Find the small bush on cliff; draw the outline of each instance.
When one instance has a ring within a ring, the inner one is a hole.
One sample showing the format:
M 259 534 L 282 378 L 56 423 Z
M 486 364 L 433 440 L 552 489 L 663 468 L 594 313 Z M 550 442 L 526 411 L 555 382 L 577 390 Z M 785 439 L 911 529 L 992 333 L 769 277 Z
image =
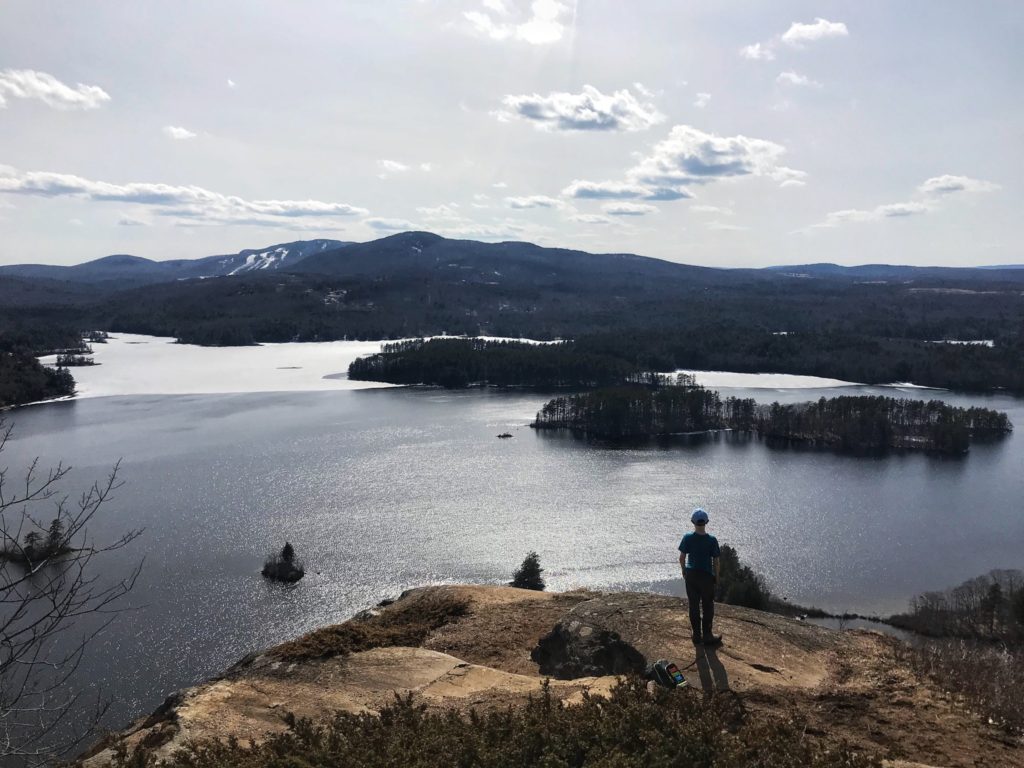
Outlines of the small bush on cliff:
M 721 602 L 761 610 L 769 610 L 772 596 L 759 575 L 741 561 L 736 550 L 730 546 L 724 544 L 721 548 L 721 568 L 716 590 L 716 599 Z
M 991 722 L 1014 734 L 1024 734 L 1024 698 L 1020 693 L 1024 688 L 1024 647 L 964 639 L 929 640 L 923 639 L 909 645 L 899 645 L 898 650 L 914 670 L 930 677 L 940 686 L 958 697 L 962 697 L 981 718 Z
M 468 610 L 468 603 L 457 596 L 441 592 L 426 592 L 414 591 L 389 606 L 379 614 L 367 618 L 321 628 L 296 639 L 277 646 L 268 653 L 284 662 L 345 655 L 379 647 L 405 646 L 417 647 L 423 644 L 429 634 L 465 615 Z
M 608 699 L 586 696 L 581 704 L 568 707 L 550 696 L 547 689 L 524 706 L 485 713 L 432 712 L 404 697 L 375 715 L 340 713 L 328 724 L 319 728 L 304 720 L 294 724 L 289 731 L 251 748 L 234 743 L 204 742 L 176 753 L 165 765 L 192 768 L 262 768 L 266 766 L 343 766 L 353 768 L 472 766 L 476 768 L 510 768 L 514 766 L 559 766 L 565 768 L 640 766 L 652 768 L 702 768 L 709 766 L 795 768 L 866 768 L 881 764 L 844 746 L 828 749 L 803 736 L 800 723 L 748 718 L 735 698 L 719 697 L 703 702 L 699 697 L 664 691 L 649 695 L 643 682 L 635 679 L 614 689 Z M 115 768 L 142 768 L 155 764 L 151 757 L 123 754 L 115 762 Z
M 541 575 L 544 570 L 540 567 L 539 556 L 536 552 L 530 551 L 527 555 L 518 569 L 514 572 L 511 586 L 519 588 L 541 591 L 545 590 L 545 583 Z

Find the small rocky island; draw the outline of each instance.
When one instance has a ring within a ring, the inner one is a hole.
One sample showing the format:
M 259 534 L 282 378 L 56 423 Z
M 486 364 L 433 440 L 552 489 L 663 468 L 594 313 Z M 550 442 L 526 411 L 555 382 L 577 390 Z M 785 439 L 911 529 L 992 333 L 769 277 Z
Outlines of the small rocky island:
M 853 452 L 868 452 L 892 449 L 916 449 L 948 454 L 966 454 L 972 439 L 1003 436 L 1013 429 L 1007 414 L 985 408 L 958 408 L 937 400 L 926 401 L 877 396 L 842 396 L 795 404 L 759 404 L 752 399 L 722 398 L 719 392 L 688 384 L 680 386 L 629 386 L 604 388 L 581 394 L 555 398 L 544 405 L 531 426 L 538 429 L 568 429 L 579 435 L 607 440 L 624 440 L 730 429 L 755 433 L 761 437 Z
M 293 546 L 286 541 L 281 551 L 268 557 L 263 566 L 262 574 L 265 578 L 286 583 L 295 583 L 304 577 L 304 567 L 301 561 L 296 560 L 295 552 Z

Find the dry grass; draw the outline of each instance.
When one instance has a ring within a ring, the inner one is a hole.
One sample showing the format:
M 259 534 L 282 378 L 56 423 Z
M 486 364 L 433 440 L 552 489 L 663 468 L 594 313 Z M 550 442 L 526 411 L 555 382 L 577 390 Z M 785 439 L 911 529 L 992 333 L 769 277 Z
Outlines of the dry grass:
M 271 649 L 267 655 L 279 660 L 290 662 L 346 655 L 379 647 L 398 646 L 418 647 L 436 630 L 466 615 L 469 605 L 467 600 L 450 594 L 427 591 L 414 593 L 385 608 L 380 614 L 365 619 L 355 620 L 319 629 Z
M 1011 733 L 1024 734 L 1024 657 L 1024 647 L 957 639 L 953 640 L 929 640 L 905 647 L 906 661 L 917 672 L 928 676 L 944 689 L 961 698 L 972 709 L 988 721 Z

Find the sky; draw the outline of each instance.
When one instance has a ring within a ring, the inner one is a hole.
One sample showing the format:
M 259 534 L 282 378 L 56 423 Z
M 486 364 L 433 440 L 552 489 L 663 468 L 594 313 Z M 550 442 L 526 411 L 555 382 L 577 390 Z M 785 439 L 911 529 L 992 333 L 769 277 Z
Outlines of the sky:
M 1024 148 L 1024 4 L 1018 0 L 861 2 L 602 0 L 107 0 L 3 0 L 0 4 L 0 263 L 74 264 L 118 252 L 158 259 L 192 258 L 317 237 L 364 241 L 411 229 L 486 241 L 520 240 L 597 252 L 631 252 L 691 264 L 738 267 L 817 262 L 970 265 L 1022 263 Z

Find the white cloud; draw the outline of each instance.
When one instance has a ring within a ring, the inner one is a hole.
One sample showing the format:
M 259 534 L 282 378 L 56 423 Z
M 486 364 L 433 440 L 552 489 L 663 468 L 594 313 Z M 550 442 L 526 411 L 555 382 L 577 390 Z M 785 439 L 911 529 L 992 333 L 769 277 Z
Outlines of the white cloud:
M 964 176 L 948 175 L 929 178 L 918 187 L 918 191 L 926 195 L 937 196 L 966 192 L 986 192 L 1000 189 L 999 185 L 993 183 Z
M 575 11 L 575 4 L 558 0 L 533 0 L 527 4 L 521 0 L 510 0 L 506 3 L 493 0 L 483 0 L 482 6 L 484 10 L 467 11 L 463 15 L 474 31 L 491 39 L 500 41 L 514 40 L 536 45 L 552 44 L 561 40 Z
M 416 211 L 428 219 L 434 220 L 439 219 L 457 220 L 462 218 L 459 204 L 453 202 L 432 207 L 417 207 Z
M 577 214 L 570 217 L 570 220 L 574 222 L 586 224 L 610 224 L 614 223 L 614 220 L 607 216 L 596 214 Z
M 794 71 L 785 71 L 778 75 L 776 82 L 780 84 L 801 87 L 806 87 L 818 89 L 822 87 L 821 83 Z
M 233 89 L 237 86 L 236 82 L 229 78 L 226 82 L 228 87 Z
M 782 44 L 797 49 L 802 48 L 804 44 L 830 38 L 843 37 L 849 35 L 846 25 L 841 22 L 833 22 L 817 17 L 814 22 L 810 23 L 793 22 L 787 31 L 781 35 L 777 35 L 767 41 L 753 44 L 742 47 L 739 52 L 742 57 L 750 60 L 771 61 L 776 58 L 775 50 Z
M 277 225 L 285 221 L 313 217 L 322 218 L 363 215 L 369 212 L 365 209 L 342 203 L 334 203 L 311 200 L 249 200 L 208 190 L 197 186 L 181 186 L 156 183 L 140 183 L 118 184 L 89 180 L 73 175 L 48 172 L 21 172 L 0 167 L 0 193 L 29 195 L 41 197 L 73 197 L 99 202 L 117 202 L 150 206 L 157 215 L 177 219 L 179 223 Z
M 373 217 L 365 220 L 364 223 L 377 231 L 388 232 L 408 231 L 417 229 L 413 223 L 403 219 L 393 218 L 383 218 Z
M 498 189 L 503 189 L 508 187 L 508 184 L 502 181 L 500 181 L 493 184 L 492 183 L 492 187 Z
M 597 182 L 581 180 L 575 180 L 561 191 L 562 195 L 579 199 L 631 199 L 642 198 L 650 193 L 649 189 L 641 185 L 626 182 L 612 181 Z
M 176 140 L 186 140 L 194 138 L 198 135 L 197 134 L 182 127 L 176 126 L 165 126 L 162 131 L 169 137 Z
M 832 22 L 819 17 L 813 23 L 805 23 L 793 22 L 789 29 L 781 37 L 781 42 L 793 47 L 799 47 L 805 43 L 831 38 L 848 36 L 848 30 L 845 24 L 841 22 Z
M 759 60 L 770 61 L 775 59 L 775 54 L 768 43 L 756 43 L 742 47 L 739 54 L 744 58 L 751 60 Z
M 516 118 L 532 121 L 537 128 L 543 130 L 582 131 L 615 131 L 632 132 L 645 130 L 666 119 L 651 103 L 639 100 L 628 88 L 607 95 L 591 85 L 584 85 L 581 93 L 553 92 L 545 96 L 538 94 L 510 95 L 503 97 L 504 110 L 494 113 L 499 119 L 507 121 Z
M 99 108 L 111 98 L 101 87 L 79 84 L 72 88 L 48 73 L 32 70 L 0 69 L 0 108 L 5 107 L 7 98 L 38 100 L 55 109 L 66 110 L 86 110 Z
M 686 185 L 704 184 L 723 178 L 750 176 L 767 176 L 778 179 L 806 175 L 802 172 L 780 166 L 778 162 L 785 153 L 785 148 L 775 142 L 738 135 L 726 137 L 708 133 L 687 125 L 676 125 L 670 132 L 668 137 L 654 146 L 653 151 L 627 172 L 630 181 L 663 189 L 680 191 Z
M 718 231 L 745 231 L 749 229 L 746 226 L 733 224 L 716 220 L 710 222 L 706 225 L 709 230 Z
M 928 179 L 917 187 L 917 192 L 926 197 L 923 201 L 909 201 L 880 205 L 870 209 L 845 209 L 828 213 L 824 221 L 797 232 L 805 232 L 816 229 L 834 228 L 847 223 L 859 223 L 883 220 L 893 218 L 903 218 L 932 213 L 940 209 L 942 200 L 964 193 L 977 193 L 999 190 L 999 186 L 991 182 L 960 176 L 946 174 Z
M 705 108 L 711 100 L 711 93 L 702 92 L 697 94 L 697 96 L 693 104 L 693 106 L 701 109 Z
M 424 162 L 419 164 L 419 169 L 424 172 L 431 172 L 433 169 L 433 164 L 429 162 Z
M 534 196 L 514 197 L 506 197 L 505 202 L 510 208 L 517 209 L 544 208 L 560 208 L 565 204 L 558 199 L 542 195 L 532 195 Z
M 383 171 L 391 173 L 401 173 L 409 170 L 409 166 L 403 163 L 393 160 L 385 159 L 378 161 L 378 165 Z
M 732 216 L 734 213 L 733 209 L 710 205 L 692 205 L 689 210 L 695 213 L 702 213 L 724 215 Z
M 627 202 L 614 202 L 604 204 L 601 209 L 607 214 L 613 216 L 641 216 L 658 212 L 658 208 L 652 205 Z
M 149 226 L 149 222 L 139 218 L 128 215 L 124 215 L 116 222 L 120 226 Z
M 677 125 L 672 128 L 667 138 L 657 143 L 646 156 L 641 155 L 638 163 L 626 171 L 625 181 L 600 181 L 575 180 L 562 191 L 563 196 L 585 199 L 640 199 L 648 201 L 668 201 L 694 197 L 687 187 L 706 184 L 722 179 L 749 176 L 769 177 L 783 184 L 788 182 L 802 183 L 807 173 L 778 164 L 786 149 L 771 141 L 747 137 L 742 135 L 723 137 L 686 125 Z

